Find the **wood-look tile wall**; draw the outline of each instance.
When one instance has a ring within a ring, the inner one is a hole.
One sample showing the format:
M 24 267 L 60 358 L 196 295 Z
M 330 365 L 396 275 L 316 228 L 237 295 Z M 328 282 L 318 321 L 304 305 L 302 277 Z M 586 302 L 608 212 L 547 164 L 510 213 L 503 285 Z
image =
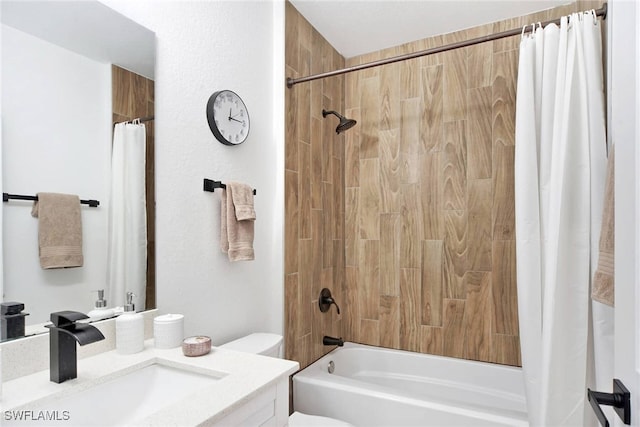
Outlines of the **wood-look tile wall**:
M 320 344 L 321 335 L 342 334 L 346 340 L 380 346 L 520 366 L 515 259 L 514 185 L 515 99 L 520 35 L 510 38 L 344 75 L 344 115 L 357 120 L 359 124 L 338 138 L 320 114 L 321 107 L 339 108 L 342 82 L 336 78 L 300 84 L 287 91 L 286 193 L 286 357 L 299 361 L 303 367 L 327 351 Z M 291 5 L 287 3 L 286 48 L 287 75 L 296 77 L 339 68 L 340 58 Z M 600 6 L 601 2 L 581 1 L 563 7 L 420 41 L 346 60 L 348 66 L 490 34 Z M 330 286 L 342 308 L 342 315 L 320 315 L 316 305 L 320 287 Z M 344 175 L 344 190 L 336 189 Z M 307 200 L 307 189 L 311 188 L 311 201 Z M 344 269 L 340 261 L 344 250 Z M 333 68 L 325 66 L 333 59 Z
M 339 337 L 343 335 L 341 315 L 332 307 L 329 312 L 321 313 L 318 307 L 318 297 L 322 288 L 328 287 L 342 310 L 344 272 L 344 134 L 336 135 L 335 129 L 339 121 L 334 115 L 322 118 L 322 109 L 344 112 L 344 76 L 295 86 L 286 90 L 285 196 L 285 357 L 297 361 L 304 367 L 332 349 L 322 345 L 322 337 L 326 335 Z M 287 1 L 286 8 L 286 46 L 285 59 L 287 76 L 297 77 L 344 67 L 344 59 Z
M 520 366 L 515 257 L 514 179 L 515 107 L 519 36 L 509 38 L 346 75 L 346 115 L 359 118 L 359 132 L 347 133 L 345 167 L 346 302 L 344 316 L 346 338 L 352 341 L 414 351 Z M 565 15 L 583 6 L 575 4 L 569 6 L 419 41 L 346 60 L 349 66 L 482 36 Z
M 113 124 L 154 115 L 154 81 L 112 64 L 112 118 Z M 146 309 L 156 308 L 155 263 L 155 206 L 154 153 L 155 149 L 154 138 L 154 121 L 145 122 L 146 130 L 146 179 L 147 231 L 147 270 Z

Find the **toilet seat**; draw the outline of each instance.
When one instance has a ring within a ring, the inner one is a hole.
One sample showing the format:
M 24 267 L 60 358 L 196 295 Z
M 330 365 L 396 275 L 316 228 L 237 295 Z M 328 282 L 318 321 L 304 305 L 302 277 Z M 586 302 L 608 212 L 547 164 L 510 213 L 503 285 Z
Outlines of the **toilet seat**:
M 294 412 L 289 418 L 289 426 L 292 427 L 353 427 L 353 425 L 336 419 L 326 417 L 310 415 L 305 414 L 298 412 Z

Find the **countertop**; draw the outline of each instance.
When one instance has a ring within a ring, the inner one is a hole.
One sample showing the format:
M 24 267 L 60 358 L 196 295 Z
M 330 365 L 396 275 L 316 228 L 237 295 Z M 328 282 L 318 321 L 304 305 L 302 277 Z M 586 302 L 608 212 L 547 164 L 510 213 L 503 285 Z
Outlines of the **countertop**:
M 206 388 L 194 393 L 135 424 L 140 425 L 197 425 L 206 421 L 210 423 L 222 418 L 250 400 L 264 390 L 274 385 L 284 376 L 289 376 L 298 370 L 299 366 L 297 362 L 212 347 L 211 352 L 205 356 L 193 357 L 184 356 L 180 347 L 172 349 L 155 349 L 152 339 L 145 341 L 145 348 L 142 352 L 130 355 L 122 355 L 113 350 L 91 357 L 78 360 L 77 378 L 60 384 L 49 381 L 49 369 L 2 383 L 1 411 L 37 409 L 38 406 L 50 404 L 70 393 L 87 389 L 143 367 L 155 363 L 176 367 L 222 378 Z

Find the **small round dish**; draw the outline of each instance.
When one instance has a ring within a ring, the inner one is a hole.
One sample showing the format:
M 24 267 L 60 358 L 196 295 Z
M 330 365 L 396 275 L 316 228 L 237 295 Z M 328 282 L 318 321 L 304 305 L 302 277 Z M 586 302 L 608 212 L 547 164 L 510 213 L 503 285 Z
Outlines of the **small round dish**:
M 189 357 L 193 357 L 205 355 L 209 353 L 211 349 L 211 341 L 210 337 L 204 336 L 192 336 L 184 339 L 182 343 L 182 350 L 184 355 Z

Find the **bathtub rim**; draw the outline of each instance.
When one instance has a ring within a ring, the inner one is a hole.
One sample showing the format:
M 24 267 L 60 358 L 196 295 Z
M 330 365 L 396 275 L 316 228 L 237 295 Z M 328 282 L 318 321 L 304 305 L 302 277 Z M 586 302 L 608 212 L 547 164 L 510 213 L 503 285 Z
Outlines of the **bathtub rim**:
M 503 370 L 510 375 L 522 375 L 522 368 L 514 366 L 445 356 L 421 353 L 405 350 L 388 348 L 346 341 L 344 347 L 336 347 L 304 368 L 292 375 L 292 390 L 293 408 L 296 409 L 296 383 L 304 383 L 323 387 L 338 386 L 341 390 L 352 393 L 362 393 L 363 388 L 358 386 L 358 379 L 338 374 L 329 376 L 326 368 L 329 360 L 342 350 L 367 350 L 382 353 L 399 353 L 411 356 L 417 356 L 426 360 L 435 360 L 470 366 L 478 370 L 488 366 L 494 370 Z M 454 408 L 463 415 L 471 417 L 477 417 L 494 420 L 507 424 L 513 420 L 514 425 L 523 426 L 528 426 L 526 407 L 526 400 L 524 394 L 524 383 L 522 393 L 503 392 L 509 398 L 515 398 L 519 403 L 524 405 L 525 411 L 500 407 L 490 407 L 477 404 L 468 404 L 468 406 L 457 406 L 454 401 L 450 403 L 440 400 L 430 400 L 404 393 L 393 393 L 392 388 L 382 385 L 361 381 L 367 383 L 367 393 L 371 392 L 373 397 L 395 400 L 399 398 L 408 403 L 432 410 L 441 410 Z M 488 390 L 491 388 L 479 386 Z

